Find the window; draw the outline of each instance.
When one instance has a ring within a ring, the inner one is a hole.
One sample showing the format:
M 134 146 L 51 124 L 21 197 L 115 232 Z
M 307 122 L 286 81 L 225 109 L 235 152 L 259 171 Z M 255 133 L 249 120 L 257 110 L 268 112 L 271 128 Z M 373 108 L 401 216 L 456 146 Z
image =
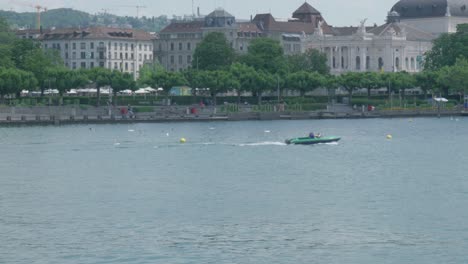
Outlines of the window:
M 75 50 L 76 50 L 76 43 L 72 43 L 72 49 Z
M 120 59 L 123 59 L 123 53 L 120 53 Z
M 144 61 L 148 60 L 147 59 L 147 54 L 145 54 L 144 57 Z
M 80 67 L 82 68 L 86 68 L 86 62 L 81 62 Z
M 76 52 L 72 52 L 72 59 L 76 59 Z
M 118 65 L 117 62 L 114 62 L 114 69 L 118 69 Z
M 134 60 L 134 55 L 135 54 L 131 53 L 131 60 Z
M 144 47 L 144 51 L 147 51 L 147 45 L 145 43 Z
M 91 52 L 90 54 L 90 58 L 93 59 L 94 59 L 94 52 Z
M 101 60 L 105 59 L 104 54 L 104 52 L 99 52 L 99 59 Z
M 191 50 L 191 44 L 189 41 L 187 44 L 187 50 Z
M 68 49 L 68 43 L 65 43 L 65 49 Z
M 174 43 L 171 43 L 170 46 L 170 50 L 173 51 L 174 51 Z
M 134 44 L 131 44 L 131 51 L 135 50 L 134 49 Z
M 125 53 L 125 58 L 127 61 L 128 57 L 128 53 Z
M 115 41 L 114 45 L 114 49 L 117 50 L 117 45 L 118 45 Z
M 141 52 L 142 49 L 142 45 L 140 43 L 139 45 L 139 49 Z
M 111 59 L 111 52 L 109 52 L 108 55 L 108 59 Z
M 191 55 L 188 55 L 187 58 L 187 64 L 191 64 L 192 62 L 192 60 Z
M 152 54 L 149 55 L 149 60 L 152 60 Z
M 114 59 L 117 59 L 118 57 L 117 52 L 114 52 Z
M 90 68 L 94 68 L 94 62 L 90 62 Z
M 142 61 L 142 54 L 139 54 L 139 61 Z
M 182 64 L 182 55 L 179 55 L 178 62 L 179 60 L 179 64 Z
M 125 43 L 125 51 L 129 50 L 128 49 L 128 43 Z
M 82 59 L 86 59 L 86 52 L 81 52 L 80 55 L 81 60 Z
M 125 66 L 125 70 L 128 71 L 128 63 L 126 61 Z
M 378 69 L 381 70 L 382 70 L 384 66 L 384 62 L 382 58 L 380 57 L 378 60 Z
M 91 42 L 90 45 L 90 49 L 94 49 L 94 42 Z
M 179 43 L 179 50 L 182 50 L 183 48 L 183 44 L 181 43 Z
M 104 68 L 104 62 L 100 62 L 99 64 L 99 68 L 100 67 Z
M 76 62 L 73 62 L 72 65 L 72 69 L 76 69 Z
M 361 60 L 359 56 L 357 56 L 356 59 L 356 69 L 359 70 L 361 69 Z
M 108 69 L 111 69 L 112 65 L 111 62 L 108 62 Z
M 119 43 L 120 49 L 122 52 L 123 48 L 123 44 L 121 43 Z
M 170 63 L 172 63 L 173 65 L 174 61 L 174 57 L 172 54 L 170 57 Z
M 370 68 L 370 56 L 367 56 L 366 59 L 366 70 L 369 70 Z
M 65 59 L 68 59 L 69 57 L 69 56 L 68 52 L 65 52 Z
M 86 49 L 86 43 L 82 42 L 80 44 L 80 49 Z

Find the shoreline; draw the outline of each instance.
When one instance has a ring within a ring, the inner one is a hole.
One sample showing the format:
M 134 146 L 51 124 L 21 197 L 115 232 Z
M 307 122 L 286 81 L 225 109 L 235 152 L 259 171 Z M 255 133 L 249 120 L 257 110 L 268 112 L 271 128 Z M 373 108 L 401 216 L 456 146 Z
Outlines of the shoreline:
M 45 115 L 38 116 L 24 115 L 10 115 L 0 119 L 0 126 L 19 126 L 24 125 L 29 126 L 58 125 L 97 124 L 118 124 L 141 123 L 158 123 L 181 122 L 211 122 L 228 121 L 232 122 L 239 121 L 257 121 L 280 120 L 316 120 L 339 119 L 366 119 L 389 118 L 419 118 L 460 116 L 458 117 L 468 116 L 468 112 L 458 111 L 443 111 L 439 112 L 429 111 L 381 111 L 377 112 L 354 112 L 348 113 L 336 112 L 257 112 L 241 113 L 219 114 L 208 114 L 198 115 L 194 114 L 176 115 L 168 115 L 164 116 L 153 114 L 136 114 L 135 118 L 123 118 L 119 116 L 100 115 L 90 116 L 85 115 L 81 116 Z

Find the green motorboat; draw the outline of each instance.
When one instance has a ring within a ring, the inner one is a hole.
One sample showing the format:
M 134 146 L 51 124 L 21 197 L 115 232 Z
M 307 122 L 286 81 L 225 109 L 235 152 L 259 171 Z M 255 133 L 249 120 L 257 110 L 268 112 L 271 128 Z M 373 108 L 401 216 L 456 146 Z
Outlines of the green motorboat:
M 285 140 L 285 143 L 288 144 L 298 144 L 307 145 L 323 143 L 327 143 L 336 142 L 340 140 L 340 137 L 331 136 L 327 136 L 325 137 L 316 137 L 312 138 L 310 137 L 306 137 L 294 138 Z

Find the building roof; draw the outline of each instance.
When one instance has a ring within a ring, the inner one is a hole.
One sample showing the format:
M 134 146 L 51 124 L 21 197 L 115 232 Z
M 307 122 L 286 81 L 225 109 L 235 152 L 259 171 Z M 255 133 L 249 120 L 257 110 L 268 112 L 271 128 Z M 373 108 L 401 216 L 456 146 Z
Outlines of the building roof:
M 238 29 L 239 32 L 253 32 L 260 33 L 262 32 L 255 23 L 247 22 L 242 22 L 238 23 L 239 28 Z
M 388 23 L 383 25 L 369 29 L 368 32 L 373 34 L 377 36 L 383 36 L 387 34 L 405 35 L 407 40 L 412 41 L 433 41 L 436 37 L 432 34 L 421 30 L 407 24 L 401 23 Z
M 263 31 L 269 32 L 292 33 L 303 34 L 303 33 L 307 34 L 311 34 L 315 32 L 316 28 L 315 23 L 304 22 L 300 21 L 290 21 L 286 22 L 280 21 L 276 21 L 271 14 L 257 14 L 253 20 L 253 22 L 257 24 L 258 28 Z M 323 30 L 325 34 L 332 34 L 331 27 L 329 27 L 325 22 L 322 26 Z
M 221 8 L 219 8 L 215 10 L 208 15 L 206 16 L 215 18 L 213 17 L 220 18 L 218 17 L 225 18 L 231 18 L 235 17 L 223 9 Z
M 154 39 L 157 37 L 149 33 L 141 30 L 129 29 L 113 28 L 101 27 L 92 27 L 80 29 L 76 28 L 56 29 L 46 33 L 42 34 L 39 38 L 41 40 L 70 40 L 93 39 L 109 39 L 132 40 L 145 40 L 149 41 Z
M 204 27 L 204 21 L 192 21 L 188 22 L 174 22 L 165 27 L 163 30 L 161 30 L 160 34 L 169 33 L 193 33 L 202 32 L 202 28 Z
M 293 14 L 293 15 L 304 14 L 314 14 L 318 15 L 321 13 L 309 4 L 306 2 L 298 8 Z
M 468 17 L 468 0 L 401 0 L 393 6 L 391 11 L 395 11 L 399 13 L 402 19 L 421 18 L 438 17 L 442 17 L 447 15 L 456 16 Z

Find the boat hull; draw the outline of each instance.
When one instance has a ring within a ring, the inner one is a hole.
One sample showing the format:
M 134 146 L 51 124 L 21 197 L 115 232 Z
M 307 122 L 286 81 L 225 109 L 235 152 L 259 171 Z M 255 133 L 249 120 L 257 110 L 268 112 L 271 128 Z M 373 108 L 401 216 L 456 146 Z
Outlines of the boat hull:
M 302 145 L 310 145 L 324 143 L 329 143 L 336 142 L 340 140 L 340 138 L 338 137 L 329 136 L 329 137 L 312 138 L 308 137 L 298 138 L 288 139 L 284 142 L 287 144 Z

